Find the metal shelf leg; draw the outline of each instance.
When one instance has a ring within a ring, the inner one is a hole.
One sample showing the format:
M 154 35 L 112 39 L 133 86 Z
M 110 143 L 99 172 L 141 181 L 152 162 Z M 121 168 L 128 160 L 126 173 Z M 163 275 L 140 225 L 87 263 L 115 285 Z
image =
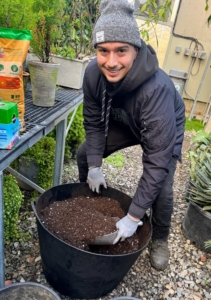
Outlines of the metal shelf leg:
M 0 215 L 1 213 L 0 220 L 0 288 L 3 288 L 5 283 L 4 265 L 4 210 L 3 193 L 3 173 L 4 172 L 0 171 Z
M 67 122 L 65 118 L 64 120 L 60 121 L 56 127 L 56 148 L 54 166 L 54 173 L 53 186 L 56 186 L 61 184 L 63 168 L 64 152 L 65 144 L 66 128 L 66 124 Z

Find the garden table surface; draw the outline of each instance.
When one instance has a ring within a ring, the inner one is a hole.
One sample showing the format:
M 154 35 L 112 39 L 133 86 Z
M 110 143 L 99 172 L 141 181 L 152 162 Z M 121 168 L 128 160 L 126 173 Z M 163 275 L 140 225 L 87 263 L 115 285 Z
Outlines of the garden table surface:
M 55 103 L 53 107 L 39 107 L 32 104 L 32 93 L 30 84 L 28 84 L 25 99 L 25 115 L 24 119 L 26 124 L 26 131 L 21 134 L 21 138 L 18 144 L 12 150 L 0 150 L 0 288 L 3 288 L 5 284 L 4 261 L 4 237 L 3 210 L 4 206 L 3 197 L 3 170 L 7 169 L 8 170 L 42 193 L 44 190 L 10 168 L 9 167 L 12 161 L 13 161 L 25 151 L 36 143 L 44 136 L 45 136 L 56 127 L 56 145 L 54 167 L 54 171 L 53 186 L 61 184 L 63 165 L 65 141 L 66 135 L 71 125 L 78 107 L 83 102 L 83 94 L 82 90 L 78 90 L 67 88 L 59 87 L 56 92 Z M 72 118 L 67 126 L 67 117 L 72 111 L 73 113 Z

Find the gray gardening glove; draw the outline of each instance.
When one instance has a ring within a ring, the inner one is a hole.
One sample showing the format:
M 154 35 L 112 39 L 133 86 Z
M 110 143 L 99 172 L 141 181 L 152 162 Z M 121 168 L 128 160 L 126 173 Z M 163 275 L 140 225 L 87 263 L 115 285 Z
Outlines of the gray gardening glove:
M 139 220 L 133 220 L 128 213 L 128 215 L 127 215 L 121 219 L 116 223 L 116 227 L 118 230 L 118 234 L 116 238 L 113 243 L 114 244 L 116 244 L 119 240 L 121 237 L 121 240 L 125 240 L 125 238 L 131 237 L 135 232 L 136 231 L 138 226 L 143 224 L 143 222 Z
M 89 185 L 89 187 L 94 193 L 95 189 L 98 194 L 100 191 L 100 186 L 103 185 L 105 189 L 106 188 L 107 188 L 106 182 L 104 176 L 100 170 L 100 168 L 99 167 L 89 168 L 88 174 L 87 181 Z

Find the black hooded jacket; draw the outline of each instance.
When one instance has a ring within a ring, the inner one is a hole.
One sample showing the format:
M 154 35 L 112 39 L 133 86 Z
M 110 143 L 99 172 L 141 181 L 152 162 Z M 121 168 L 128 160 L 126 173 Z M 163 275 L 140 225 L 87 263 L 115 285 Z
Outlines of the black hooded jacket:
M 156 55 L 153 49 L 142 41 L 142 45 L 136 58 L 131 68 L 116 90 L 111 90 L 107 85 L 106 94 L 106 102 L 112 97 L 111 106 L 119 106 L 124 112 L 127 117 L 128 125 L 133 133 L 138 139 L 143 150 L 142 163 L 143 161 L 143 173 L 141 177 L 129 211 L 132 216 L 142 218 L 147 209 L 150 207 L 158 195 L 169 169 L 169 164 L 174 154 L 181 161 L 181 149 L 184 136 L 185 108 L 183 100 L 178 93 L 168 75 L 158 67 L 158 63 Z M 104 76 L 98 67 L 96 59 L 94 59 L 88 66 L 85 73 L 83 86 L 84 98 L 84 123 L 86 134 L 86 149 L 88 166 L 101 166 L 106 141 L 105 132 L 105 119 L 101 121 L 102 109 L 102 103 L 103 93 L 107 84 Z

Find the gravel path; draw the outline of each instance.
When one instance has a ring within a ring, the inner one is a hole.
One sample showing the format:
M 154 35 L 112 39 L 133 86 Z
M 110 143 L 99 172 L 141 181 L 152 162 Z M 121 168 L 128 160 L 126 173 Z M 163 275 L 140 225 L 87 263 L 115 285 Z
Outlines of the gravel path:
M 188 149 L 191 136 L 191 133 L 186 133 L 183 148 L 183 164 L 178 163 L 175 177 L 174 188 L 174 197 L 175 201 L 171 232 L 169 238 L 169 245 L 171 252 L 170 263 L 167 269 L 162 272 L 158 272 L 151 267 L 149 260 L 149 250 L 146 248 L 128 273 L 118 287 L 105 297 L 99 299 L 106 300 L 119 296 L 129 296 L 138 298 L 142 300 L 155 300 L 159 299 L 184 300 L 189 299 L 194 300 L 207 299 L 211 299 L 211 254 L 206 253 L 198 249 L 187 240 L 182 233 L 181 228 L 181 224 L 187 205 L 184 200 L 187 187 L 189 163 L 186 158 L 186 154 Z M 21 212 L 19 221 L 21 230 L 29 234 L 29 238 L 22 242 L 14 242 L 5 246 L 5 269 L 7 283 L 31 281 L 41 283 L 50 287 L 46 281 L 42 271 L 35 217 L 31 208 L 29 199 L 30 193 L 24 191 L 25 199 L 25 205 Z M 124 168 L 116 168 L 104 162 L 103 167 L 103 171 L 106 175 L 108 185 L 122 191 L 131 196 L 134 194 L 138 179 L 142 173 L 141 156 L 140 146 L 135 146 L 120 151 L 125 157 Z M 63 183 L 78 182 L 77 168 L 75 160 L 71 160 L 70 164 L 64 166 Z M 60 294 L 61 299 L 71 299 Z

